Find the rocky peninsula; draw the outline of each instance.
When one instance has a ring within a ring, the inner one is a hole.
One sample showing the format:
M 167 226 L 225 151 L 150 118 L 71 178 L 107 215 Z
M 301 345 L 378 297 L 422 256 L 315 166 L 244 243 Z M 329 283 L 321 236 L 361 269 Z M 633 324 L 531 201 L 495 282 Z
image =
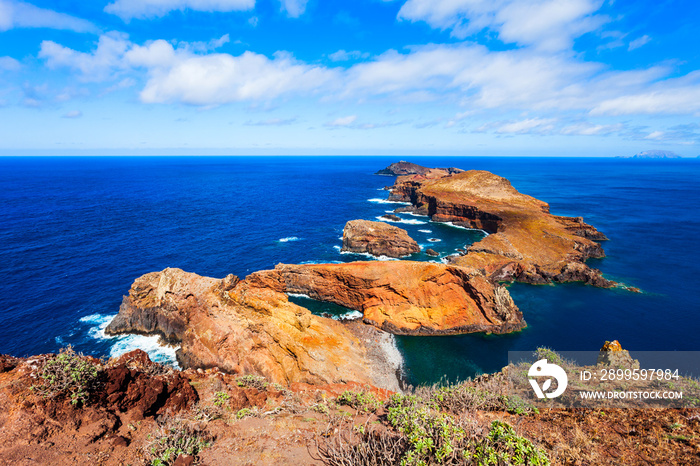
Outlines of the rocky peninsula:
M 599 270 L 588 267 L 584 262 L 589 258 L 602 258 L 605 254 L 598 241 L 606 240 L 605 235 L 579 217 L 566 217 L 549 214 L 549 204 L 517 191 L 508 180 L 486 171 L 474 170 L 446 175 L 442 169 L 431 169 L 421 174 L 398 176 L 391 190 L 390 201 L 410 202 L 411 206 L 401 208 L 396 211 L 427 215 L 435 222 L 449 222 L 457 226 L 483 230 L 490 234 L 482 240 L 471 245 L 465 254 L 449 258 L 453 265 L 479 271 L 494 281 L 517 281 L 534 284 L 578 281 L 600 287 L 612 287 L 617 284 L 604 278 Z

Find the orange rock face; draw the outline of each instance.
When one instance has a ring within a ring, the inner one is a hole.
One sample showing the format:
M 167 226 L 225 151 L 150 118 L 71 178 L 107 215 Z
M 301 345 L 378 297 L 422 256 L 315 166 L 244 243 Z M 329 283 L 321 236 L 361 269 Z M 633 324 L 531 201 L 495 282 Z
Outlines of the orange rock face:
M 179 344 L 178 361 L 184 368 L 202 368 L 217 367 L 226 372 L 237 374 L 255 374 L 265 376 L 268 380 L 284 385 L 297 382 L 317 385 L 351 381 L 396 390 L 398 386 L 398 380 L 385 377 L 386 364 L 370 354 L 370 347 L 340 322 L 316 316 L 306 309 L 289 302 L 286 295 L 273 289 L 253 286 L 232 276 L 219 280 L 169 268 L 163 271 L 146 274 L 135 281 L 118 314 L 105 331 L 109 334 L 133 333 L 158 334 L 173 343 Z M 374 334 L 372 339 L 381 339 L 382 335 Z
M 481 274 L 464 268 L 425 262 L 393 261 L 374 261 L 339 264 L 279 265 L 273 270 L 256 272 L 247 277 L 246 281 L 252 286 L 272 289 L 280 292 L 305 294 L 315 299 L 331 302 L 363 312 L 365 322 L 392 333 L 410 335 L 441 335 L 475 332 L 503 333 L 521 329 L 525 326 L 522 316 L 505 288 L 494 284 Z
M 518 192 L 506 179 L 485 171 L 473 170 L 432 178 L 428 174 L 397 177 L 390 200 L 411 202 L 413 212 L 429 215 L 433 221 L 454 223 L 455 225 L 485 230 L 490 235 L 469 247 L 467 254 L 453 258 L 453 264 L 481 270 L 494 280 L 514 280 L 532 283 L 579 281 L 602 287 L 610 287 L 616 284 L 605 279 L 600 272 L 585 265 L 585 259 L 604 257 L 603 248 L 593 240 L 605 240 L 605 236 L 579 217 L 562 217 L 549 214 L 549 204 Z
M 407 256 L 420 251 L 421 249 L 417 242 L 411 238 L 405 230 L 383 222 L 360 220 L 351 220 L 344 226 L 342 251 L 371 254 L 375 256 L 386 256 L 396 258 Z

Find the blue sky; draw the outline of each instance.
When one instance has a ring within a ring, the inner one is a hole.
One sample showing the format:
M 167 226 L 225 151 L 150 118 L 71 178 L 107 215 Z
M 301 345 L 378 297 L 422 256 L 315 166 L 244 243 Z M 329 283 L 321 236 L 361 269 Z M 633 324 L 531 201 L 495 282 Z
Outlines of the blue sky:
M 309 0 L 95 0 L 89 2 L 0 0 L 0 154 L 391 154 L 605 156 L 630 155 L 643 150 L 662 149 L 693 157 L 700 154 L 700 6 L 696 0 L 655 1 L 625 0 L 357 0 L 346 2 Z

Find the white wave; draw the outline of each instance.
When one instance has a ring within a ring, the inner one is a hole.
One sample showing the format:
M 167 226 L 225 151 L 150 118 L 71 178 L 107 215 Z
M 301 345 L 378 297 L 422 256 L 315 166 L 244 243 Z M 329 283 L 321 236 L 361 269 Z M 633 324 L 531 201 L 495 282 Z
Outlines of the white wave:
M 338 264 L 342 263 L 341 261 L 329 260 L 309 260 L 307 261 L 303 261 L 299 263 L 302 265 L 307 265 L 330 264 L 336 263 Z
M 347 251 L 341 251 L 340 254 L 349 254 L 367 257 L 373 259 L 381 261 L 393 261 L 398 260 L 400 259 L 388 257 L 383 255 L 379 256 L 377 256 L 367 253 L 362 253 Z
M 431 223 L 439 223 L 452 227 L 460 229 L 468 230 L 473 231 L 479 231 L 485 234 L 486 236 L 489 233 L 483 230 L 484 229 L 466 227 L 459 225 L 457 225 L 451 222 L 432 222 L 431 220 Z
M 284 242 L 297 241 L 301 239 L 295 236 L 291 236 L 293 237 L 287 237 L 279 239 L 278 242 Z
M 342 249 L 341 246 L 336 245 L 334 246 L 333 247 L 333 248 L 339 251 Z
M 403 219 L 397 220 L 393 220 L 383 216 L 377 216 L 375 218 L 381 221 L 395 223 L 413 224 L 414 225 L 422 224 L 426 224 L 427 222 L 416 220 L 408 219 L 410 220 Z
M 351 310 L 353 311 L 350 311 L 340 315 L 336 315 L 332 317 L 335 320 L 344 321 L 351 320 L 355 320 L 359 319 L 363 317 L 363 313 L 359 311 Z
M 305 294 L 295 293 L 287 293 L 287 296 L 292 297 L 299 298 L 312 299 L 311 297 Z
M 80 318 L 80 322 L 94 325 L 88 329 L 88 335 L 94 339 L 103 340 L 113 340 L 114 342 L 110 349 L 110 357 L 117 357 L 136 349 L 140 349 L 146 352 L 152 361 L 171 366 L 177 369 L 180 368 L 176 360 L 176 351 L 180 348 L 161 344 L 159 336 L 127 335 L 110 336 L 105 334 L 105 329 L 114 317 L 114 315 L 106 315 L 94 314 Z
M 406 205 L 410 205 L 412 204 L 408 202 L 396 201 L 391 201 L 384 199 L 373 198 L 367 200 L 370 202 L 384 204 L 395 204 Z
M 429 217 L 429 215 L 418 214 L 411 212 L 401 212 L 412 216 L 419 217 Z
M 431 243 L 441 242 L 442 240 L 438 238 L 430 238 L 427 240 Z
M 422 229 L 417 230 L 422 233 L 432 233 L 432 230 Z

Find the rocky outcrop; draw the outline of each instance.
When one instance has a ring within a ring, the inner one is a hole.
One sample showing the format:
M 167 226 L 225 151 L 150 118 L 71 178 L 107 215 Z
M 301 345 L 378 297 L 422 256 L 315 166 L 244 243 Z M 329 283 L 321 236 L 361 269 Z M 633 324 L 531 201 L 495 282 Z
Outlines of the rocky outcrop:
M 401 162 L 394 163 L 385 168 L 375 173 L 377 175 L 395 176 L 416 175 L 426 175 L 432 172 L 437 173 L 438 171 L 443 174 L 447 175 L 464 171 L 458 168 L 451 167 L 447 168 L 440 168 L 434 169 L 421 166 L 410 162 L 400 161 Z
M 521 314 L 505 288 L 494 284 L 478 272 L 460 267 L 425 262 L 393 261 L 384 262 L 374 261 L 337 264 L 278 265 L 274 270 L 256 272 L 245 278 L 250 286 L 273 289 L 278 292 L 305 294 L 315 299 L 334 303 L 363 312 L 365 322 L 392 333 L 407 335 L 444 335 L 475 332 L 505 333 L 521 329 L 526 325 Z
M 104 331 L 108 334 L 139 333 L 160 335 L 166 340 L 180 345 L 177 355 L 180 366 L 187 368 L 206 368 L 217 367 L 228 373 L 262 375 L 272 382 L 287 385 L 293 383 L 324 384 L 350 381 L 393 389 L 399 388 L 396 378 L 381 385 L 383 366 L 371 357 L 369 347 L 341 323 L 314 315 L 306 309 L 289 302 L 286 295 L 273 288 L 255 286 L 232 275 L 220 280 L 169 268 L 162 271 L 147 274 L 137 279 L 124 299 L 118 314 Z
M 375 256 L 384 256 L 396 258 L 407 256 L 420 251 L 421 249 L 417 242 L 411 238 L 405 230 L 386 223 L 362 220 L 353 220 L 346 223 L 343 233 L 343 242 L 342 251 L 371 254 Z
M 398 177 L 388 199 L 412 203 L 410 207 L 402 210 L 427 215 L 435 222 L 450 222 L 458 226 L 483 230 L 490 235 L 471 245 L 466 253 L 459 256 L 451 256 L 452 264 L 480 270 L 491 279 L 499 281 L 519 281 L 536 284 L 558 282 L 579 281 L 602 287 L 611 287 L 617 284 L 604 278 L 598 270 L 590 268 L 585 264 L 586 259 L 604 257 L 603 249 L 596 241 L 607 239 L 603 234 L 584 222 L 581 217 L 562 217 L 549 214 L 549 204 L 517 191 L 508 180 L 486 171 L 473 170 L 430 179 L 423 175 Z

